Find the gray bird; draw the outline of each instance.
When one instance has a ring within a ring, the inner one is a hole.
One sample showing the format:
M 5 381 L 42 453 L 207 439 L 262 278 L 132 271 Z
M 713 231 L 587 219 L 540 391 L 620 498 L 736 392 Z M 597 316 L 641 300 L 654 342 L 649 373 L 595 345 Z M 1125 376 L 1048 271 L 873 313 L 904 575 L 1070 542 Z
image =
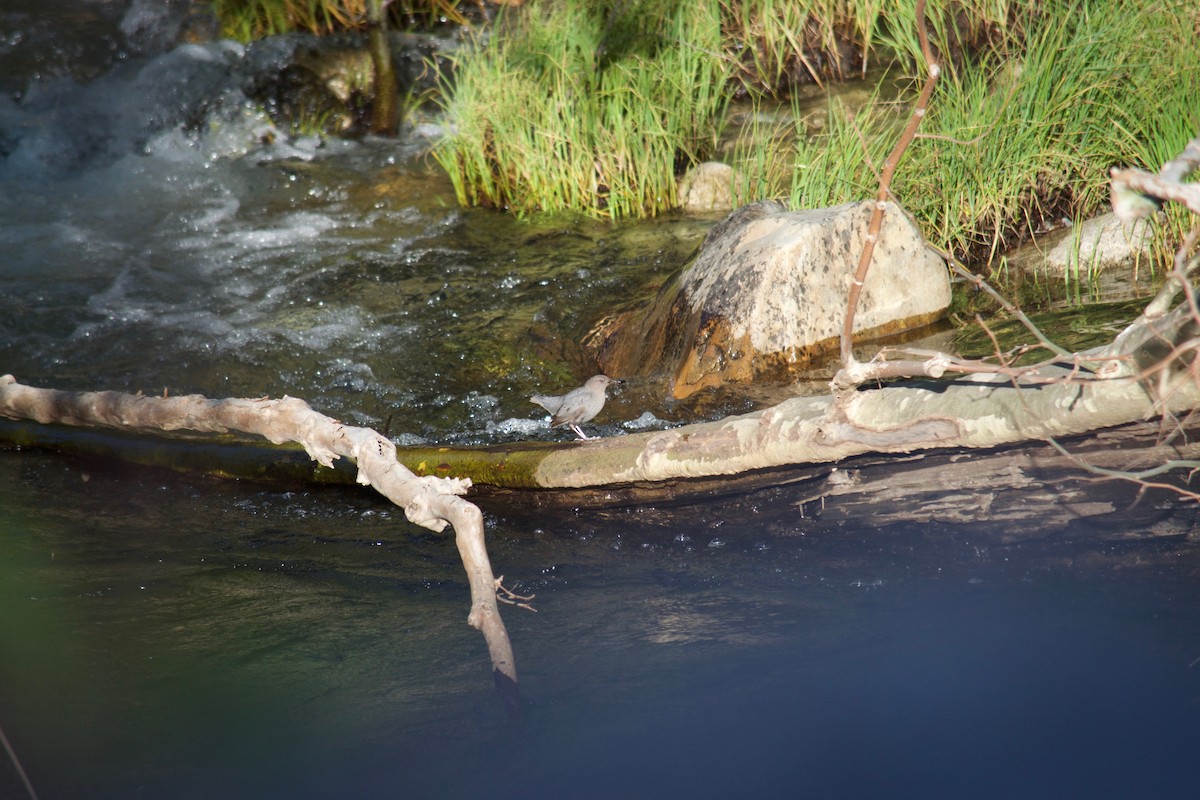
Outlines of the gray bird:
M 584 385 L 561 396 L 551 396 L 535 395 L 529 399 L 534 403 L 543 407 L 552 414 L 551 427 L 569 426 L 581 439 L 587 440 L 596 437 L 587 437 L 580 428 L 580 424 L 590 421 L 600 412 L 606 401 L 606 388 L 611 383 L 622 382 L 601 374 L 589 378 Z

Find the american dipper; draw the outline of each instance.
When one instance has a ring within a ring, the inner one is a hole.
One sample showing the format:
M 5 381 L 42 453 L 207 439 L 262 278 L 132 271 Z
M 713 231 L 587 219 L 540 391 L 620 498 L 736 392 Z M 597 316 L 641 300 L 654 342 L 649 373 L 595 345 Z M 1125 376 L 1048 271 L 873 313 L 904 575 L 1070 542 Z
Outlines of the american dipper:
M 589 378 L 584 385 L 561 396 L 550 396 L 534 395 L 529 399 L 534 403 L 543 407 L 552 414 L 551 427 L 569 426 L 581 439 L 586 440 L 599 437 L 587 437 L 578 426 L 593 419 L 604 406 L 606 399 L 606 387 L 611 383 L 620 383 L 620 381 L 601 374 Z

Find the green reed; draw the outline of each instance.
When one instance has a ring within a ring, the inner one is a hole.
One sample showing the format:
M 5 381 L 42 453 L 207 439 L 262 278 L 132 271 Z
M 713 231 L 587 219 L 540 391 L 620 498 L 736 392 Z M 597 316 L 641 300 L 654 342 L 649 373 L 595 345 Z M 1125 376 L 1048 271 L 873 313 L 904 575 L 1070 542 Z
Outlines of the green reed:
M 717 0 L 693 2 L 622 1 L 607 5 L 573 0 L 539 3 L 508 15 L 487 46 L 482 43 L 459 59 L 451 87 L 447 85 L 442 104 L 455 130 L 433 153 L 449 174 L 461 204 L 490 205 L 523 214 L 533 211 L 582 210 L 613 218 L 652 215 L 676 205 L 675 164 L 701 160 L 714 146 L 727 107 L 728 64 L 718 56 L 722 40 Z
M 921 134 L 908 151 L 893 188 L 899 202 L 917 218 L 926 236 L 964 261 L 985 263 L 1026 234 L 1092 214 L 1107 200 L 1109 168 L 1116 165 L 1138 165 L 1154 169 L 1178 152 L 1200 126 L 1200 107 L 1194 100 L 1200 69 L 1191 51 L 1191 21 L 1183 3 L 1123 2 L 1042 3 L 1013 40 L 1002 40 L 973 60 L 945 68 Z M 877 168 L 906 113 L 903 107 L 876 99 L 853 115 L 832 107 L 825 130 L 814 136 L 798 130 L 793 147 L 792 180 L 787 195 L 793 208 L 871 196 Z M 1094 271 L 1084 264 L 1084 277 Z M 910 53 L 909 64 L 920 64 Z

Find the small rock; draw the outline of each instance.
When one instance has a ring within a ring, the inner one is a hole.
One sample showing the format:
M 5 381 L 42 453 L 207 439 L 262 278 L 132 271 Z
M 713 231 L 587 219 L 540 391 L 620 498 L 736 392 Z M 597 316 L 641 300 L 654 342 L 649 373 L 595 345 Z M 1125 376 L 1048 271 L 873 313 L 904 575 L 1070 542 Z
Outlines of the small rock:
M 1130 267 L 1139 258 L 1149 255 L 1153 237 L 1150 220 L 1142 219 L 1129 223 L 1123 223 L 1111 212 L 1067 228 L 1056 230 L 1019 248 L 1008 256 L 1009 264 L 1026 273 L 1062 277 L 1069 275 L 1085 276 L 1099 272 Z
M 721 162 L 703 162 L 690 169 L 679 181 L 678 191 L 680 204 L 684 210 L 692 212 L 730 211 L 734 206 L 734 195 L 733 191 L 735 176 L 733 168 Z

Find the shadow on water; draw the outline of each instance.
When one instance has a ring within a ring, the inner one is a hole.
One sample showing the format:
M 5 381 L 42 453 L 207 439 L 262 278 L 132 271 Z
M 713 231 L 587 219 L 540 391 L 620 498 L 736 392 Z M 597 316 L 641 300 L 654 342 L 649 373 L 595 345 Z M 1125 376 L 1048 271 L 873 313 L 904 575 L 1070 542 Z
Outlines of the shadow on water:
M 42 797 L 643 797 L 686 796 L 1181 797 L 1200 775 L 1200 626 L 1193 512 L 1180 513 L 1175 535 L 1148 541 L 1112 541 L 1111 531 L 1082 529 L 1005 546 L 962 526 L 809 531 L 803 519 L 781 527 L 781 508 L 764 502 L 663 521 L 651 507 L 616 515 L 570 511 L 537 519 L 488 515 L 492 562 L 518 592 L 536 594 L 537 613 L 503 608 L 517 653 L 524 702 L 522 719 L 510 721 L 490 687 L 484 643 L 465 623 L 469 592 L 450 538 L 413 529 L 380 499 L 348 489 L 290 492 L 238 483 L 215 483 L 30 453 L 3 453 L 0 485 L 0 718 Z M 0 795 L 21 796 L 14 771 L 0 768 Z

